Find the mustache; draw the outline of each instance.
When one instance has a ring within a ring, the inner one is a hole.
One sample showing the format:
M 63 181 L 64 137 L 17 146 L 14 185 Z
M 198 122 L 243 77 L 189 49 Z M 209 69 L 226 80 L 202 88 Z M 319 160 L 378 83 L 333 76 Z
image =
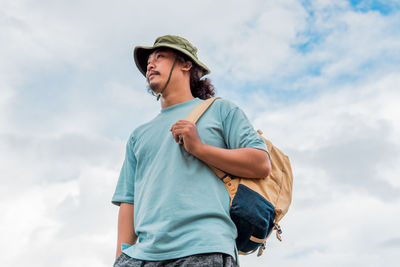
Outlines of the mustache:
M 148 72 L 146 76 L 147 76 L 147 80 L 149 77 L 149 76 L 154 74 L 155 75 L 160 75 L 160 72 L 153 70 L 149 72 Z

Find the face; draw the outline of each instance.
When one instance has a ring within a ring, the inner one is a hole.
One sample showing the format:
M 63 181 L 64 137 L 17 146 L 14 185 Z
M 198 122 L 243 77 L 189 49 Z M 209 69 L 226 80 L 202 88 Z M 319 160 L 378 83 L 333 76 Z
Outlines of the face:
M 162 90 L 162 88 L 165 84 L 168 78 L 173 62 L 175 58 L 175 54 L 171 51 L 167 50 L 156 50 L 148 57 L 146 77 L 150 88 L 156 93 Z

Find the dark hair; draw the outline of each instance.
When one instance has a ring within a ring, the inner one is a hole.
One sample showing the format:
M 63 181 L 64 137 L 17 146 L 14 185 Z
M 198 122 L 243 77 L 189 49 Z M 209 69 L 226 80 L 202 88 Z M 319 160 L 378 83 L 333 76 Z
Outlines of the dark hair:
M 191 61 L 192 63 L 192 67 L 190 70 L 190 86 L 191 92 L 194 97 L 197 97 L 204 100 L 213 97 L 215 94 L 215 89 L 211 82 L 209 78 L 205 78 L 201 79 L 204 73 L 204 70 L 190 59 L 189 57 L 183 54 L 178 51 L 174 51 L 177 55 L 177 60 L 183 63 L 186 61 Z

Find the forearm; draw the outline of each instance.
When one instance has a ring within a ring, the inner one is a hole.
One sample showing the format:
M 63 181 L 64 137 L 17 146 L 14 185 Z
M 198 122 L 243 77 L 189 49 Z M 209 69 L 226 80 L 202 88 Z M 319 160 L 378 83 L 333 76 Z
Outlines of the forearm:
M 121 250 L 121 244 L 124 243 L 128 244 L 132 244 L 136 243 L 137 237 L 135 233 L 134 224 L 134 206 L 133 204 L 125 203 L 121 203 L 119 210 L 118 221 L 118 237 L 117 242 L 116 257 L 117 257 L 122 253 Z
M 267 152 L 259 149 L 253 148 L 225 149 L 205 144 L 203 144 L 197 148 L 192 154 L 207 164 L 215 167 L 234 176 L 250 178 L 262 178 L 268 176 L 271 168 L 269 162 Z
M 172 137 L 174 138 L 176 142 L 181 144 L 188 153 L 190 153 L 207 164 L 215 167 L 234 176 L 250 178 L 263 178 L 269 175 L 271 167 L 270 166 L 267 152 L 259 149 L 253 148 L 226 149 L 213 146 L 202 143 L 199 137 L 197 129 L 195 124 L 189 121 L 181 120 L 171 126 Z

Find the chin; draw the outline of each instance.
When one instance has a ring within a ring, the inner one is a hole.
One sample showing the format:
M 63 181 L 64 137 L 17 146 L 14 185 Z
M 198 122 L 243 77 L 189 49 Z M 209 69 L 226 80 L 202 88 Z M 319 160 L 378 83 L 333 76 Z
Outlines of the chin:
M 157 83 L 151 83 L 151 81 L 148 85 L 151 90 L 156 94 L 160 91 L 160 85 Z

